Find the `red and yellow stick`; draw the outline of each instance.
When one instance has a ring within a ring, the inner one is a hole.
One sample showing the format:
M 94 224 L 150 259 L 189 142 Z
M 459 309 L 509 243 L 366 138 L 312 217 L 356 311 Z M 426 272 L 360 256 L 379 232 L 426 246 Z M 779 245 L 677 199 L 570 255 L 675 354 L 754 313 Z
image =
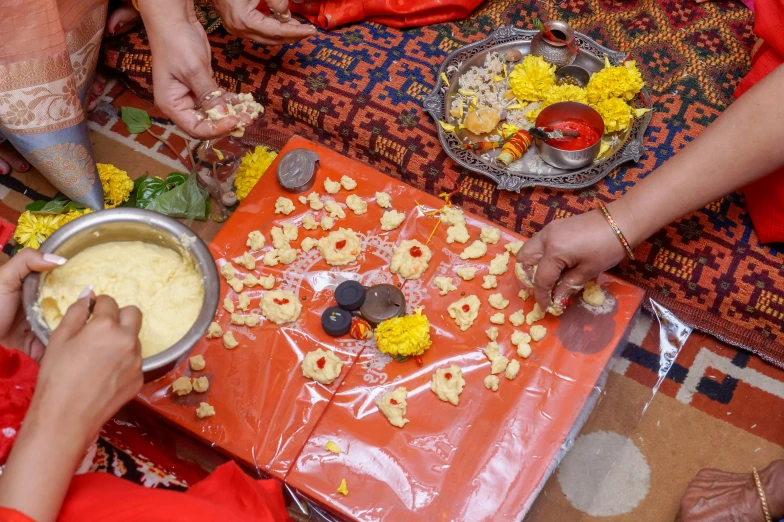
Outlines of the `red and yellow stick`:
M 520 130 L 505 143 L 497 159 L 501 163 L 507 166 L 513 162 L 521 158 L 531 144 L 532 138 L 529 132 L 525 130 Z

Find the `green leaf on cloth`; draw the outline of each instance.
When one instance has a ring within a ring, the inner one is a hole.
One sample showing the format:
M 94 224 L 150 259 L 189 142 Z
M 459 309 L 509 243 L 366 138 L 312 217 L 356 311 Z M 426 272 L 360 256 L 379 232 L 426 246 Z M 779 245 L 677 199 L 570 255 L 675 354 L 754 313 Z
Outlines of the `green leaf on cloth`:
M 209 215 L 209 196 L 206 191 L 199 186 L 195 175 L 188 176 L 182 175 L 186 177 L 185 182 L 159 195 L 150 201 L 145 208 L 164 214 L 171 217 L 202 220 L 206 220 Z M 167 183 L 172 175 L 167 176 Z
M 138 134 L 143 132 L 151 127 L 151 121 L 147 112 L 141 109 L 130 107 L 124 107 L 121 108 L 122 114 L 122 120 L 127 126 L 129 133 L 134 134 Z

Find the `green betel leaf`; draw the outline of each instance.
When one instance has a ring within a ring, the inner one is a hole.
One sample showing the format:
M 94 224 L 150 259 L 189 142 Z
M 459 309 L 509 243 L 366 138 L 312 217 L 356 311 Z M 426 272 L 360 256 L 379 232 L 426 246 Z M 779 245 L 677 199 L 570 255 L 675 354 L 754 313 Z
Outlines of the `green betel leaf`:
M 136 206 L 139 208 L 147 208 L 151 201 L 168 190 L 168 185 L 163 179 L 156 177 L 149 177 L 142 182 L 136 192 Z
M 126 125 L 130 134 L 138 134 L 143 132 L 151 127 L 151 121 L 147 112 L 141 109 L 130 107 L 121 107 L 122 115 L 122 120 Z
M 173 172 L 168 174 L 166 178 L 166 182 L 170 189 L 183 184 L 188 179 L 188 175 L 178 172 Z
M 136 208 L 138 190 L 142 182 L 148 178 L 146 173 L 134 180 L 134 187 L 128 199 L 119 205 L 119 207 L 132 208 Z
M 38 201 L 34 201 L 26 206 L 25 210 L 33 212 L 39 212 L 47 203 L 47 201 L 43 200 L 36 200 Z

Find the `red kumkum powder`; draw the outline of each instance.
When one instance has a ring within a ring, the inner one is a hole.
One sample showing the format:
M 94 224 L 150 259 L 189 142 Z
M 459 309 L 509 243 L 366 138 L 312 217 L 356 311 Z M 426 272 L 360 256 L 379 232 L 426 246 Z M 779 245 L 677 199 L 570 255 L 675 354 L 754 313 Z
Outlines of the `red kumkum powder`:
M 338 251 L 339 250 L 343 249 L 346 245 L 346 240 L 341 240 L 337 242 L 336 241 L 335 247 Z
M 323 369 L 325 365 L 326 361 L 325 357 L 321 357 L 321 358 L 317 360 L 317 366 L 319 369 Z
M 409 252 L 412 257 L 418 257 L 422 256 L 422 251 L 418 246 L 415 246 L 411 247 Z
M 281 305 L 281 306 L 289 303 L 289 300 L 285 298 L 284 299 L 280 299 L 276 298 L 272 301 L 276 304 Z
M 450 380 L 451 380 L 452 376 L 452 374 L 448 372 L 444 374 L 445 379 Z

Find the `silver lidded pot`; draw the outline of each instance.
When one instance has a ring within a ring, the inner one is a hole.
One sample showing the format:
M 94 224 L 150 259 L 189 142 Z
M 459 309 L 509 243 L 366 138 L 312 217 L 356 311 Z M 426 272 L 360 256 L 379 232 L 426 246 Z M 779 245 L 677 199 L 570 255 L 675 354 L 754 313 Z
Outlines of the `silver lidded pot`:
M 567 66 L 573 63 L 576 57 L 576 45 L 574 31 L 568 23 L 561 21 L 554 20 L 543 23 L 543 25 L 559 38 L 564 41 L 552 41 L 544 36 L 541 31 L 535 35 L 531 43 L 530 54 L 536 56 L 540 56 L 547 62 L 559 67 Z

